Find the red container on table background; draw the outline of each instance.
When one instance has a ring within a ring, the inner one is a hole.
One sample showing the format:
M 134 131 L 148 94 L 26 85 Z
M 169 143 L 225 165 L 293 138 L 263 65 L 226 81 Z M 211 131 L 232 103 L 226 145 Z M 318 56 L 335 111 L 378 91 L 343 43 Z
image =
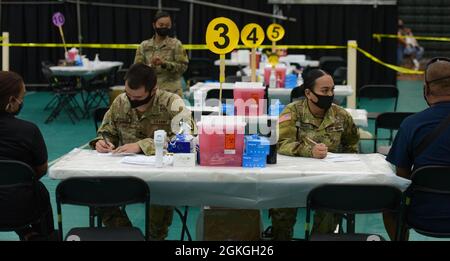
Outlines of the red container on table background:
M 235 115 L 240 116 L 253 116 L 266 114 L 265 113 L 266 104 L 263 102 L 265 95 L 265 89 L 262 85 L 262 83 L 256 82 L 236 82 L 233 90 L 235 109 Z
M 244 137 L 246 124 L 242 117 L 228 116 L 203 116 L 201 121 L 197 123 L 199 134 L 200 152 L 200 166 L 242 166 L 242 159 L 244 147 Z
M 286 66 L 280 64 L 278 65 L 277 65 L 275 70 L 276 74 L 276 83 L 277 81 L 276 87 L 279 88 L 283 88 L 285 87 L 286 73 L 287 69 Z

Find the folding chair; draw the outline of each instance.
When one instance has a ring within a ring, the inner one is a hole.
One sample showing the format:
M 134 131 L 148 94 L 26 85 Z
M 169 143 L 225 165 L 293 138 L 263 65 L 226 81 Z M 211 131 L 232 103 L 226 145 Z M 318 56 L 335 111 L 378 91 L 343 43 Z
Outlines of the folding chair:
M 291 103 L 295 101 L 300 99 L 304 99 L 305 98 L 305 94 L 303 89 L 299 86 L 294 88 L 293 88 L 290 95 L 290 101 Z
M 46 120 L 45 123 L 49 123 L 58 117 L 61 112 L 65 111 L 74 125 L 79 118 L 77 111 L 78 110 L 82 112 L 83 110 L 80 106 L 76 100 L 76 96 L 78 92 L 75 88 L 76 84 L 74 81 L 66 77 L 58 77 L 53 74 L 49 67 L 43 66 L 42 68 L 42 72 L 54 94 L 54 96 L 50 102 L 46 106 L 44 110 L 52 109 L 51 113 Z
M 33 170 L 26 164 L 22 162 L 9 160 L 0 160 L 0 231 L 5 232 L 14 231 L 27 228 L 29 225 L 39 223 L 42 225 L 41 230 L 43 234 L 42 236 L 48 240 L 50 239 L 50 233 L 45 225 L 47 222 L 45 213 L 41 213 L 40 208 L 42 202 L 40 202 L 38 183 Z M 17 191 L 30 191 L 28 197 L 21 195 L 21 197 L 17 197 Z M 17 213 L 22 213 L 19 217 Z
M 322 56 L 319 61 L 320 65 L 320 69 L 324 70 L 326 72 L 331 75 L 333 75 L 334 72 L 337 68 L 346 66 L 346 61 L 342 58 L 338 56 Z
M 393 131 L 399 129 L 404 119 L 414 114 L 415 113 L 403 112 L 387 112 L 379 115 L 378 116 L 375 121 L 374 149 L 374 153 L 378 152 L 384 155 L 388 155 L 393 139 Z M 379 134 L 379 129 L 386 129 L 390 130 L 390 134 L 388 138 L 381 138 Z M 378 147 L 378 140 L 388 140 L 389 144 L 388 146 L 384 146 Z
M 104 105 L 109 106 L 109 95 L 110 87 L 114 86 L 116 82 L 116 74 L 118 73 L 119 67 L 113 67 L 107 72 L 98 75 L 94 78 L 89 80 L 82 80 L 83 85 L 84 89 L 87 93 L 87 96 L 84 101 L 85 103 L 85 110 L 87 113 L 90 109 L 97 108 L 103 103 Z
M 213 100 L 218 103 L 207 102 L 207 106 L 215 107 L 219 107 L 220 105 L 218 101 L 220 96 L 220 90 L 218 89 L 211 89 L 207 91 L 206 97 L 205 101 L 212 100 Z M 234 102 L 234 91 L 231 89 L 222 89 L 222 105 L 227 103 L 227 100 L 233 100 L 233 104 Z
M 226 76 L 225 81 L 227 83 L 231 83 L 240 82 L 242 81 L 242 77 L 241 76 L 237 76 L 231 75 L 230 76 Z
M 425 166 L 414 171 L 411 177 L 412 183 L 405 193 L 405 201 L 406 205 L 401 238 L 404 238 L 407 229 L 413 229 L 420 234 L 431 237 L 440 238 L 450 238 L 450 166 Z
M 214 78 L 214 63 L 211 59 L 207 58 L 191 58 L 189 61 L 189 65 L 187 71 L 183 74 L 186 79 L 188 86 L 191 86 L 199 82 L 204 82 L 208 80 L 213 80 Z
M 338 85 L 345 85 L 347 82 L 347 67 L 343 66 L 339 67 L 333 72 L 333 79 L 335 84 Z
M 400 229 L 400 215 L 402 208 L 402 192 L 397 188 L 385 185 L 359 185 L 341 184 L 331 185 L 322 185 L 314 189 L 308 194 L 306 212 L 305 239 L 315 241 L 332 241 L 339 240 L 344 241 L 375 240 L 385 240 L 381 236 L 373 234 L 365 234 L 355 233 L 355 225 L 354 214 L 380 213 L 381 212 L 390 211 L 399 213 L 398 224 Z M 316 234 L 310 235 L 310 222 L 312 210 L 320 210 L 347 216 L 347 234 Z
M 94 218 L 93 211 L 90 211 L 90 227 L 84 228 L 74 228 L 69 231 L 65 240 L 96 241 L 143 241 L 149 239 L 149 217 L 150 191 L 147 183 L 140 179 L 133 177 L 81 177 L 79 178 L 71 178 L 63 181 L 57 186 L 56 193 L 56 199 L 58 216 L 59 238 L 63 240 L 62 221 L 62 204 L 76 205 L 89 207 L 89 209 L 105 207 L 118 207 L 131 204 L 140 203 L 145 204 L 145 238 L 139 229 L 134 227 L 126 228 L 110 228 L 94 227 Z
M 398 103 L 399 92 L 398 88 L 394 85 L 378 85 L 372 84 L 370 85 L 365 85 L 360 88 L 358 92 L 358 109 L 361 105 L 362 99 L 377 100 L 382 101 L 386 103 L 393 99 L 393 104 L 390 104 L 389 108 L 392 112 L 396 112 Z M 377 112 L 368 112 L 368 119 L 375 119 L 381 113 Z

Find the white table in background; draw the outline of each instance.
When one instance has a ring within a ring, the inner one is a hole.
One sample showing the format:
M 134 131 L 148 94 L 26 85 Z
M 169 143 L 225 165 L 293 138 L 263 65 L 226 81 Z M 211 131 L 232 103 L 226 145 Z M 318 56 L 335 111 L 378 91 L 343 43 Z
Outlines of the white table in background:
M 301 61 L 297 61 L 293 62 L 296 63 L 303 67 L 319 67 L 320 64 L 319 61 L 315 60 L 302 60 L 304 61 L 299 60 Z M 233 66 L 244 67 L 249 66 L 249 62 L 243 61 L 237 61 L 229 60 L 225 60 L 225 65 L 228 66 Z M 220 64 L 220 60 L 216 60 L 214 64 L 216 65 L 214 66 L 219 66 Z
M 124 63 L 116 61 L 100 61 L 97 65 L 92 62 L 86 66 L 53 66 L 49 68 L 55 76 L 77 77 L 81 77 L 86 79 L 93 78 L 97 75 L 108 72 L 110 70 L 115 67 L 122 67 Z
M 129 165 L 120 163 L 121 157 L 99 155 L 95 151 L 75 149 L 63 157 L 49 169 L 49 176 L 53 179 L 66 179 L 72 177 L 102 176 L 106 177 L 123 176 L 134 176 L 147 181 L 150 187 L 152 203 L 164 205 L 183 206 L 217 206 L 237 208 L 243 208 L 264 209 L 276 207 L 304 207 L 306 203 L 306 195 L 314 188 L 325 183 L 340 184 L 375 184 L 392 185 L 404 191 L 411 181 L 396 176 L 392 167 L 381 154 L 353 154 L 361 161 L 343 162 L 330 162 L 310 158 L 290 157 L 278 155 L 278 164 L 270 165 L 266 168 L 216 167 L 197 166 L 192 168 L 178 168 L 169 166 L 164 168 L 157 168 L 150 166 Z
M 290 95 L 293 89 L 281 88 L 269 88 L 268 91 L 269 99 L 279 99 L 282 104 L 288 104 L 290 100 Z M 190 87 L 189 91 L 190 95 L 194 95 L 194 103 L 197 96 L 193 94 L 197 91 L 202 91 L 202 98 L 204 102 L 206 99 L 207 92 L 212 89 L 220 89 L 220 83 L 204 83 L 200 82 Z M 338 97 L 345 97 L 353 95 L 353 88 L 349 85 L 335 85 L 335 95 Z M 234 83 L 223 83 L 222 88 L 226 90 L 234 89 Z

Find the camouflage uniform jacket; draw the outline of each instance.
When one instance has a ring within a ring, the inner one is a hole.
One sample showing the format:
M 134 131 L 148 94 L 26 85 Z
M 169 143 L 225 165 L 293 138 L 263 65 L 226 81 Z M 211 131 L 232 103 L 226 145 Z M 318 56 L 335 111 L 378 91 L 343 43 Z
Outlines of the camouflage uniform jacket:
M 325 144 L 328 148 L 328 152 L 341 153 L 358 153 L 359 133 L 350 114 L 344 109 L 334 104 L 327 112 L 322 120 L 313 116 L 309 109 L 307 100 L 305 99 L 289 104 L 279 117 L 279 132 L 278 151 L 282 154 L 291 156 L 312 157 L 312 150 L 315 145 L 306 138 L 308 138 L 316 142 Z
M 145 155 L 151 155 L 155 153 L 153 138 L 155 130 L 165 130 L 168 138 L 173 138 L 179 129 L 179 121 L 187 122 L 193 128 L 192 134 L 196 134 L 197 130 L 192 118 L 191 113 L 185 106 L 183 101 L 178 95 L 157 89 L 155 97 L 150 102 L 150 104 L 145 112 L 139 114 L 136 109 L 131 109 L 130 103 L 125 93 L 117 97 L 105 115 L 101 126 L 98 131 L 98 137 L 90 142 L 91 148 L 95 148 L 96 142 L 102 138 L 101 134 L 104 134 L 116 147 L 132 143 L 137 143 Z
M 182 87 L 181 78 L 183 74 L 187 69 L 189 61 L 186 52 L 178 39 L 169 37 L 159 44 L 156 44 L 154 37 L 141 43 L 136 52 L 135 63 L 143 63 L 151 66 L 151 61 L 154 57 L 158 57 L 163 60 L 163 64 L 159 66 L 154 67 L 156 71 L 159 88 L 173 93 L 182 94 Z

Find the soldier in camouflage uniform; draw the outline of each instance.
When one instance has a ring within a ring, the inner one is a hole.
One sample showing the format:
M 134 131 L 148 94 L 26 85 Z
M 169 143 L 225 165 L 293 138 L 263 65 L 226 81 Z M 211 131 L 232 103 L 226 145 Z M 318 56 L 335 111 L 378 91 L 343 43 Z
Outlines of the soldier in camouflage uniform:
M 328 152 L 339 153 L 358 153 L 359 134 L 351 116 L 346 110 L 332 103 L 334 96 L 334 83 L 332 77 L 321 70 L 315 69 L 304 75 L 304 83 L 303 87 L 306 98 L 295 102 L 288 105 L 280 116 L 279 121 L 279 132 L 278 153 L 286 155 L 304 157 L 325 158 Z M 288 208 L 284 209 L 271 209 L 270 213 L 272 220 L 272 232 L 275 240 L 291 240 L 293 236 L 293 228 L 296 221 L 297 212 L 296 208 Z M 314 221 L 313 232 L 322 233 L 333 233 L 340 221 L 340 216 L 330 213 L 318 211 L 314 216 Z
M 153 27 L 156 33 L 152 38 L 141 43 L 137 50 L 134 62 L 147 64 L 155 69 L 158 78 L 159 88 L 177 94 L 181 97 L 183 97 L 181 78 L 187 68 L 189 63 L 187 54 L 179 40 L 168 36 L 170 33 L 172 25 L 171 18 L 169 14 L 165 12 L 157 12 L 153 21 Z
M 153 137 L 155 130 L 165 130 L 169 138 L 173 137 L 178 131 L 180 121 L 188 123 L 192 128 L 192 134 L 196 134 L 196 128 L 190 113 L 186 108 L 182 99 L 177 95 L 156 88 L 156 75 L 153 69 L 143 64 L 135 64 L 129 70 L 126 77 L 126 93 L 120 95 L 116 98 L 105 116 L 102 124 L 98 131 L 98 137 L 90 142 L 91 147 L 102 153 L 112 152 L 137 153 L 142 153 L 146 155 L 154 155 L 155 151 Z M 150 209 L 150 238 L 154 240 L 162 240 L 168 235 L 168 228 L 172 223 L 173 207 L 160 206 L 152 205 Z M 124 211 L 117 208 L 98 209 L 104 224 L 109 227 L 132 226 Z M 108 141 L 103 140 L 104 136 Z

